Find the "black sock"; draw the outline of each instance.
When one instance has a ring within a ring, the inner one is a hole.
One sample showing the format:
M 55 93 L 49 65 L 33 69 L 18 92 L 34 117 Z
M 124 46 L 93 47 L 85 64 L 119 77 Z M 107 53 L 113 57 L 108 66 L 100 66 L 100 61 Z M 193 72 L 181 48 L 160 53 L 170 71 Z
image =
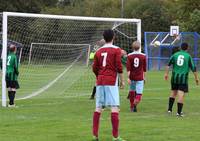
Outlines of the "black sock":
M 15 94 L 16 92 L 15 91 L 11 91 L 10 96 L 10 103 L 8 104 L 13 105 L 14 105 Z
M 183 105 L 183 103 L 177 103 L 177 107 L 178 107 L 177 113 L 180 115 L 182 111 Z
M 91 97 L 94 98 L 96 93 L 96 86 L 94 86 L 93 89 Z
M 12 93 L 12 91 L 8 91 L 9 104 L 11 105 Z
M 171 97 L 169 99 L 168 111 L 172 111 L 173 103 L 174 105 L 175 98 Z

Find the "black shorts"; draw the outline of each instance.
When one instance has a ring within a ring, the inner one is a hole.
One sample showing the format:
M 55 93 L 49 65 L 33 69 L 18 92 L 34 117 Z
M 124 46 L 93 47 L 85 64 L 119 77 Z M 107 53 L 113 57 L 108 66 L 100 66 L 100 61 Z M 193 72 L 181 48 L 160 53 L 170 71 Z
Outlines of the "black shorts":
M 7 88 L 12 88 L 19 89 L 20 87 L 18 81 L 14 81 L 6 80 L 6 84 Z
M 171 84 L 171 90 L 178 90 L 182 91 L 186 93 L 188 92 L 188 84 Z

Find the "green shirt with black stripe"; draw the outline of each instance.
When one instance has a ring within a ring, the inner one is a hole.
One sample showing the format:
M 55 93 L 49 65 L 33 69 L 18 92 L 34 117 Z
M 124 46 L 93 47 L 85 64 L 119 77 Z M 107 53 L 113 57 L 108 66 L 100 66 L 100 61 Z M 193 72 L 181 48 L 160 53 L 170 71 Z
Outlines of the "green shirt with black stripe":
M 181 50 L 182 51 L 179 51 L 173 55 L 171 57 L 169 61 L 168 66 L 171 66 L 171 64 L 173 68 L 172 71 L 171 83 L 174 84 L 188 84 L 188 75 L 190 70 L 192 70 L 194 73 L 196 70 L 196 68 L 191 56 L 190 55 L 190 54 L 185 51 Z
M 7 64 L 6 73 L 6 79 L 10 81 L 17 81 L 18 73 L 19 75 L 18 66 L 18 61 L 15 53 L 12 52 L 8 54 L 7 58 L 7 62 L 6 66 Z

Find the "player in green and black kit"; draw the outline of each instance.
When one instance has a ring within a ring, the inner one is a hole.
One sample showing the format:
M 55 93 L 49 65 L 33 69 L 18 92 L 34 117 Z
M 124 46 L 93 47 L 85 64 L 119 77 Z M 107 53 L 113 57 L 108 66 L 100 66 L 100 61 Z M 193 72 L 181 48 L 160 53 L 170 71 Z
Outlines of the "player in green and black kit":
M 196 83 L 197 85 L 199 84 L 199 80 L 196 68 L 193 62 L 192 58 L 188 52 L 187 54 L 188 44 L 186 43 L 182 43 L 181 46 L 181 50 L 172 55 L 169 61 L 169 63 L 167 67 L 166 68 L 165 76 L 165 80 L 168 80 L 169 69 L 169 65 L 170 67 L 172 64 L 173 69 L 172 67 L 171 87 L 171 94 L 169 98 L 169 102 L 168 113 L 171 113 L 172 111 L 173 104 L 177 95 L 178 95 L 177 112 L 177 116 L 183 117 L 182 111 L 184 96 L 184 94 L 188 92 L 188 76 L 190 69 L 191 69 L 194 74 Z
M 15 45 L 10 45 L 9 49 L 9 53 L 7 57 L 7 61 L 6 76 L 6 83 L 8 90 L 9 103 L 8 107 L 13 107 L 15 106 L 14 101 L 16 92 L 17 91 L 15 90 L 19 88 L 19 85 L 17 79 L 19 74 L 18 67 L 18 61 L 16 55 L 16 51 L 17 49 Z

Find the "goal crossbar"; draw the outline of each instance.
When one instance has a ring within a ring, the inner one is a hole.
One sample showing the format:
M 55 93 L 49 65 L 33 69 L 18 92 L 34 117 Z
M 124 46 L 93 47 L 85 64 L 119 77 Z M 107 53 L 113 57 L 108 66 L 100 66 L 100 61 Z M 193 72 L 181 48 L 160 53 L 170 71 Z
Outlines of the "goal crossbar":
M 58 15 L 42 14 L 25 13 L 11 12 L 3 12 L 3 15 L 9 16 L 24 17 L 32 17 L 53 19 L 63 19 L 78 20 L 94 21 L 100 21 L 115 22 L 131 22 L 140 23 L 141 21 L 141 19 L 130 19 L 116 18 L 112 18 L 96 17 L 91 17 L 75 16 L 70 16 Z

